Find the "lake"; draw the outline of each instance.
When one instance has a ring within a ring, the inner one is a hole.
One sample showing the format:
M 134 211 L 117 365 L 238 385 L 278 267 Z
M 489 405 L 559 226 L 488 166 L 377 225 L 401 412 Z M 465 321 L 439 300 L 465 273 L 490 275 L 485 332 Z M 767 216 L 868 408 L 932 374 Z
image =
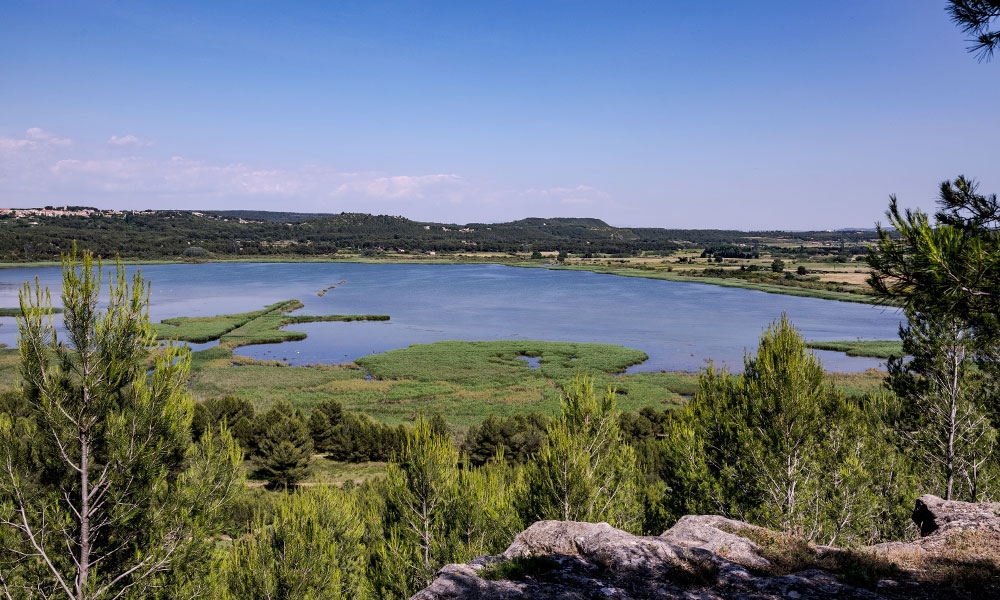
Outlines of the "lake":
M 497 265 L 422 265 L 341 263 L 209 263 L 142 266 L 141 270 L 152 286 L 150 313 L 154 321 L 177 316 L 201 316 L 252 311 L 281 300 L 296 298 L 306 304 L 299 314 L 390 314 L 390 322 L 316 323 L 295 325 L 290 328 L 309 334 L 304 341 L 239 348 L 237 353 L 258 358 L 286 360 L 292 364 L 336 363 L 412 344 L 446 340 L 484 340 L 517 339 L 613 343 L 644 350 L 650 359 L 630 371 L 697 370 L 709 359 L 739 369 L 745 349 L 753 350 L 763 329 L 784 312 L 809 341 L 896 339 L 902 315 L 897 309 L 774 294 L 702 284 L 603 275 L 586 272 L 520 268 Z M 0 307 L 15 307 L 21 283 L 38 277 L 43 286 L 50 286 L 57 307 L 61 272 L 60 268 L 0 268 Z M 817 352 L 828 371 L 857 371 L 881 365 L 881 361 L 829 352 Z M 0 318 L 0 343 L 16 346 L 16 323 L 14 318 Z M 332 285 L 322 298 L 317 293 Z

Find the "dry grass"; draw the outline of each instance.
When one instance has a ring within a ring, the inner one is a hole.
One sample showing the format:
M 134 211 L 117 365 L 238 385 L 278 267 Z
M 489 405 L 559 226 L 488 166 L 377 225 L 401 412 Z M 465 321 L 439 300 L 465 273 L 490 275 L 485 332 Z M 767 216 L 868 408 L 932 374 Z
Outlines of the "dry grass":
M 915 598 L 914 585 L 919 589 L 919 597 L 938 598 L 1000 598 L 1000 532 L 970 530 L 953 534 L 940 546 L 929 552 L 908 544 L 877 551 L 872 549 L 831 549 L 817 546 L 794 536 L 764 529 L 747 528 L 731 531 L 756 543 L 761 549 L 761 556 L 771 562 L 771 567 L 756 570 L 767 575 L 787 575 L 811 569 L 821 569 L 832 573 L 847 584 L 874 590 L 880 580 L 889 579 L 901 583 L 896 593 L 880 589 L 879 593 L 896 598 Z
M 916 581 L 946 588 L 959 594 L 964 593 L 973 598 L 1000 598 L 1000 531 L 968 530 L 951 534 L 942 545 L 931 552 L 898 550 L 890 549 L 884 553 L 884 559 L 912 574 Z
M 878 369 L 871 368 L 861 372 L 851 373 L 843 373 L 839 372 L 827 373 L 826 378 L 827 382 L 834 386 L 839 388 L 848 396 L 858 396 L 878 390 L 883 387 L 883 383 L 887 375 L 885 371 Z
M 770 562 L 770 566 L 762 569 L 756 568 L 750 569 L 768 575 L 783 576 L 811 569 L 820 569 L 833 573 L 848 584 L 873 590 L 880 579 L 895 579 L 903 575 L 902 570 L 887 560 L 872 552 L 848 549 L 836 551 L 824 550 L 811 543 L 792 535 L 759 528 L 736 529 L 730 532 L 752 541 L 760 547 L 760 555 Z
M 849 270 L 837 271 L 830 273 L 816 273 L 820 281 L 825 282 L 844 283 L 850 285 L 855 285 L 861 287 L 867 287 L 867 280 L 869 275 L 866 271 L 858 272 L 854 269 Z M 807 264 L 806 268 L 809 268 Z
M 9 391 L 13 389 L 15 385 L 20 379 L 20 356 L 19 351 L 15 348 L 5 348 L 0 350 L 0 392 Z

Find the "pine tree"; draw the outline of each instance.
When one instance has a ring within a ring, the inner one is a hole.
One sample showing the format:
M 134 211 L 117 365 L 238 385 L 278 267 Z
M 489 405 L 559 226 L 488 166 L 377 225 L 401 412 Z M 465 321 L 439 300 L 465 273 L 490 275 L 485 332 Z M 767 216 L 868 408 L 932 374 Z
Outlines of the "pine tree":
M 137 272 L 129 283 L 120 264 L 110 281 L 107 310 L 97 310 L 103 270 L 87 252 L 79 258 L 75 251 L 63 260 L 63 306 L 68 345 L 57 343 L 48 291 L 26 285 L 22 294 L 19 345 L 23 386 L 0 414 L 0 589 L 7 598 L 40 596 L 73 599 L 170 596 L 174 572 L 202 573 L 222 512 L 242 486 L 241 453 L 225 428 L 192 444 L 190 433 L 193 403 L 185 388 L 190 362 L 189 351 L 171 345 L 157 355 L 151 374 L 146 363 L 157 347 L 148 316 L 148 285 Z
M 738 424 L 739 446 L 745 457 L 745 475 L 752 476 L 763 497 L 760 509 L 766 521 L 787 530 L 801 525 L 806 498 L 814 491 L 819 475 L 816 462 L 812 454 L 820 439 L 823 403 L 827 392 L 823 379 L 824 373 L 821 365 L 783 315 L 780 321 L 771 327 L 761 339 L 756 355 L 745 360 L 744 371 L 738 382 L 736 414 L 743 418 Z
M 257 426 L 256 447 L 253 460 L 260 474 L 272 485 L 287 488 L 295 485 L 305 479 L 310 473 L 310 459 L 314 448 L 308 427 L 300 411 L 293 409 L 286 401 L 278 401 L 272 408 L 259 417 Z
M 968 51 L 976 54 L 980 61 L 988 61 L 992 59 L 995 50 L 1000 44 L 1000 30 L 990 27 L 1000 23 L 1000 0 L 950 0 L 950 5 L 947 10 L 951 14 L 953 22 L 964 32 L 973 36 Z
M 501 553 L 524 527 L 517 510 L 517 502 L 524 494 L 523 469 L 509 467 L 501 451 L 489 463 L 479 467 L 472 467 L 467 459 L 458 473 L 457 486 L 460 496 L 449 516 L 451 538 L 455 543 L 449 557 L 450 562 L 466 562 L 476 557 Z
M 900 209 L 894 196 L 890 196 L 890 207 L 886 214 L 893 231 L 879 227 L 879 243 L 869 251 L 868 262 L 872 269 L 869 282 L 875 293 L 887 301 L 901 303 L 910 312 L 928 315 L 945 315 L 959 320 L 968 327 L 983 347 L 1000 343 L 1000 217 L 1000 203 L 995 193 L 989 196 L 978 193 L 978 184 L 973 180 L 959 176 L 955 181 L 944 181 L 940 187 L 939 208 L 933 225 L 925 213 Z
M 976 341 L 971 332 L 956 318 L 940 315 L 922 314 L 908 311 L 908 326 L 901 328 L 904 352 L 913 358 L 907 361 L 896 359 L 890 362 L 890 385 L 906 402 L 907 410 L 900 425 L 911 454 L 924 466 L 926 477 L 945 499 L 960 498 L 964 500 L 977 501 L 991 496 L 998 466 L 994 453 L 997 442 L 997 432 L 991 420 L 983 373 L 975 369 L 974 361 Z
M 251 598 L 265 598 L 275 600 L 313 600 L 369 597 L 365 574 L 366 550 L 363 544 L 364 526 L 354 495 L 326 486 L 286 494 L 280 498 L 272 512 L 258 514 L 250 533 L 237 539 L 223 555 L 214 571 L 215 597 L 219 600 L 239 600 Z
M 448 555 L 448 517 L 458 497 L 458 453 L 448 438 L 434 434 L 430 424 L 420 416 L 402 450 L 387 468 L 387 543 L 382 549 L 384 562 L 402 566 L 394 568 L 407 574 L 405 596 L 430 583 L 436 570 L 444 564 Z
M 803 339 L 784 317 L 763 334 L 756 355 L 746 355 L 743 372 L 737 377 L 710 367 L 699 377 L 699 390 L 695 397 L 672 417 L 667 428 L 662 476 L 671 492 L 664 499 L 664 512 L 677 517 L 687 513 L 717 513 L 831 543 L 839 539 L 875 541 L 885 532 L 898 532 L 907 519 L 897 511 L 879 512 L 880 495 L 898 499 L 908 487 L 909 465 L 886 440 L 888 432 L 883 423 L 879 396 L 859 401 L 849 400 L 825 383 L 822 365 L 806 347 Z M 884 520 L 881 528 L 868 527 L 867 516 L 877 514 Z
M 254 423 L 256 415 L 252 403 L 247 400 L 231 395 L 227 395 L 219 398 L 210 398 L 202 402 L 196 403 L 192 423 L 192 432 L 195 438 L 199 438 L 207 431 L 218 431 L 222 424 L 226 424 L 233 436 L 245 451 L 251 450 L 254 442 Z
M 331 399 L 324 399 L 314 406 L 309 419 L 309 428 L 315 451 L 323 453 L 331 452 L 336 429 L 341 423 L 344 417 L 344 413 L 341 403 Z
M 621 440 L 614 390 L 609 389 L 599 400 L 595 392 L 593 379 L 578 374 L 563 395 L 561 415 L 548 427 L 546 440 L 540 451 L 528 468 L 528 492 L 523 510 L 528 521 L 551 519 L 598 522 L 605 521 L 619 528 L 633 530 L 639 527 L 641 508 L 637 493 L 639 478 L 634 450 Z

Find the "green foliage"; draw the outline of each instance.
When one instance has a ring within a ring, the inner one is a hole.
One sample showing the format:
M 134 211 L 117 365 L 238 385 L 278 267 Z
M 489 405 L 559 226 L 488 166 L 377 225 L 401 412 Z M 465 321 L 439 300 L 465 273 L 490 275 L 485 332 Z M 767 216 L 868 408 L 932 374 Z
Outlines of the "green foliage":
M 234 395 L 252 402 L 258 411 L 268 408 L 275 401 L 284 400 L 308 414 L 320 402 L 333 397 L 349 412 L 363 412 L 386 424 L 412 423 L 417 413 L 446 415 L 450 426 L 460 428 L 479 423 L 490 414 L 505 416 L 538 412 L 552 416 L 559 411 L 559 385 L 571 380 L 578 366 L 594 374 L 601 386 L 614 382 L 619 393 L 618 405 L 624 410 L 638 410 L 644 406 L 671 407 L 684 401 L 678 394 L 692 394 L 697 377 L 686 373 L 655 373 L 615 374 L 646 357 L 643 352 L 614 345 L 526 341 L 495 341 L 487 342 L 447 342 L 424 344 L 358 359 L 358 363 L 375 377 L 367 381 L 365 371 L 349 364 L 340 366 L 320 365 L 293 367 L 234 355 L 225 348 L 213 348 L 192 353 L 192 376 L 188 385 L 197 398 Z M 540 356 L 540 368 L 533 369 L 517 356 Z M 4 367 L 0 350 L 0 373 Z
M 259 512 L 249 533 L 236 540 L 222 554 L 212 576 L 215 584 L 213 597 L 219 600 L 240 600 L 250 598 L 265 598 L 277 600 L 316 600 L 370 597 L 365 576 L 367 552 L 363 542 L 364 533 L 363 514 L 354 495 L 326 486 L 282 495 L 272 510 Z
M 717 513 L 788 531 L 799 531 L 805 538 L 832 541 L 879 539 L 888 532 L 896 533 L 906 524 L 906 517 L 898 512 L 879 515 L 885 521 L 873 532 L 871 514 L 885 509 L 885 499 L 908 493 L 909 464 L 883 441 L 887 434 L 882 422 L 884 400 L 879 397 L 848 400 L 825 383 L 821 363 L 807 350 L 802 339 L 784 317 L 762 336 L 757 353 L 746 357 L 743 374 L 735 376 L 709 368 L 702 374 L 699 393 L 684 409 L 675 413 L 669 427 L 661 476 L 673 493 L 664 498 L 662 514 Z
M 482 465 L 492 460 L 500 453 L 509 463 L 524 464 L 542 448 L 548 425 L 548 418 L 539 413 L 531 413 L 527 415 L 513 415 L 509 417 L 501 417 L 489 414 L 479 426 L 470 427 L 461 448 L 467 459 L 473 465 Z
M 192 401 L 184 388 L 190 362 L 187 352 L 170 345 L 157 359 L 148 376 L 146 362 L 156 345 L 148 317 L 148 288 L 139 273 L 128 283 L 119 264 L 110 283 L 107 309 L 97 310 L 102 268 L 86 252 L 79 258 L 75 252 L 64 259 L 62 296 L 68 345 L 59 344 L 54 331 L 48 291 L 26 285 L 20 297 L 23 316 L 19 321 L 22 388 L 8 396 L 0 414 L 0 460 L 5 465 L 0 483 L 0 579 L 60 597 L 79 599 L 106 597 L 172 597 L 178 589 L 192 590 L 178 573 L 199 579 L 205 575 L 206 557 L 226 509 L 242 486 L 241 452 L 225 427 L 191 442 Z
M 968 47 L 968 51 L 976 54 L 980 61 L 987 61 L 991 60 L 996 49 L 1000 44 L 1000 30 L 991 29 L 1000 19 L 1000 3 L 996 0 L 950 0 L 947 10 L 956 24 L 963 32 L 972 36 L 972 45 Z
M 784 261 L 776 257 L 772 262 L 770 266 L 772 272 L 777 273 L 781 273 L 784 271 L 785 265 Z
M 240 444 L 243 449 L 250 449 L 253 445 L 255 434 L 255 424 L 256 414 L 253 406 L 249 401 L 230 395 L 217 398 L 211 398 L 195 404 L 191 428 L 194 438 L 198 439 L 206 432 L 218 432 L 222 426 L 227 426 L 231 434 Z
M 901 301 L 908 310 L 924 313 L 945 314 L 961 319 L 972 328 L 977 336 L 986 340 L 1000 340 L 1000 292 L 1000 214 L 1000 204 L 995 197 L 978 194 L 976 181 L 960 177 L 953 181 L 942 182 L 936 225 L 932 226 L 927 215 L 919 211 L 900 211 L 895 196 L 891 197 L 887 216 L 897 235 L 879 227 L 880 241 L 869 253 L 868 262 L 873 271 L 868 283 L 884 299 Z
M 389 315 L 330 315 L 322 316 L 285 314 L 303 307 L 300 301 L 293 299 L 269 305 L 263 310 L 207 317 L 180 317 L 164 320 L 155 326 L 157 337 L 199 343 L 218 340 L 229 350 L 243 345 L 301 340 L 306 337 L 305 333 L 279 329 L 287 324 L 334 321 L 344 322 L 357 321 L 389 321 Z
M 23 316 L 22 308 L 18 307 L 19 308 L 0 308 L 0 317 L 19 317 Z M 56 314 L 63 312 L 61 308 L 51 308 L 51 313 Z
M 269 312 L 285 308 L 288 302 L 280 302 L 269 306 L 262 310 L 236 314 L 218 315 L 210 317 L 180 317 L 164 320 L 154 326 L 158 338 L 165 339 L 177 339 L 197 343 L 202 343 L 218 339 L 222 336 Z
M 979 195 L 977 182 L 961 176 L 954 181 L 942 182 L 934 226 L 927 215 L 918 211 L 900 211 L 895 197 L 890 197 L 889 222 L 899 232 L 895 240 L 880 228 L 880 241 L 867 258 L 873 270 L 869 283 L 882 297 L 901 300 L 906 308 L 909 325 L 901 330 L 904 352 L 914 355 L 909 364 L 897 359 L 890 364 L 891 385 L 908 402 L 897 423 L 910 453 L 924 466 L 930 484 L 943 495 L 977 499 L 992 496 L 997 469 L 994 451 L 1000 417 L 995 397 L 1000 357 L 1000 202 L 995 195 Z
M 995 455 L 997 445 L 996 415 L 989 405 L 988 375 L 974 366 L 975 337 L 958 319 L 908 312 L 909 325 L 901 330 L 904 351 L 913 357 L 911 361 L 891 360 L 889 367 L 889 385 L 904 401 L 897 426 L 910 452 L 923 467 L 923 481 L 933 492 L 947 499 L 978 501 L 996 496 L 1000 466 Z
M 309 427 L 315 450 L 335 460 L 350 462 L 385 461 L 404 446 L 407 433 L 403 426 L 392 427 L 375 421 L 366 415 L 345 412 L 339 402 L 327 398 L 315 407 L 309 418 Z M 440 422 L 436 430 L 442 435 L 447 435 L 446 427 L 442 432 Z
M 638 474 L 635 454 L 631 447 L 621 441 L 614 392 L 610 387 L 600 399 L 595 393 L 593 379 L 578 374 L 564 393 L 561 416 L 547 427 L 546 439 L 539 453 L 527 468 L 528 493 L 523 511 L 529 521 L 548 519 L 583 521 L 605 521 L 625 530 L 638 529 L 640 508 L 637 497 Z
M 463 225 L 419 222 L 395 216 L 352 213 L 330 214 L 309 214 L 263 211 L 220 211 L 206 214 L 187 211 L 144 211 L 137 214 L 84 217 L 58 217 L 34 216 L 29 219 L 0 219 L 0 260 L 25 262 L 24 245 L 31 245 L 31 259 L 56 259 L 69 249 L 70 240 L 77 240 L 81 248 L 102 256 L 120 255 L 141 260 L 178 259 L 193 244 L 224 260 L 265 260 L 269 257 L 326 258 L 350 253 L 377 256 L 388 250 L 452 252 L 469 250 L 471 243 L 477 251 L 498 252 L 523 251 L 526 244 L 539 251 L 563 250 L 575 254 L 596 253 L 631 256 L 642 250 L 660 252 L 685 248 L 738 245 L 746 252 L 759 245 L 762 236 L 783 244 L 811 241 L 856 243 L 868 239 L 868 234 L 855 232 L 749 232 L 729 230 L 685 230 L 642 227 L 626 228 L 613 227 L 598 219 L 574 218 L 526 219 L 505 223 Z
M 482 467 L 459 466 L 459 454 L 447 437 L 434 432 L 429 422 L 420 417 L 399 455 L 389 464 L 379 495 L 385 499 L 384 511 L 381 516 L 371 574 L 373 585 L 379 595 L 405 598 L 429 583 L 437 569 L 449 562 L 459 562 L 501 551 L 523 526 L 515 508 L 515 500 L 523 495 L 523 484 L 519 472 L 508 467 L 502 457 Z
M 502 552 L 513 539 L 528 523 L 523 520 L 517 509 L 518 502 L 525 492 L 525 483 L 522 469 L 509 467 L 505 462 L 502 453 L 498 453 L 490 463 L 477 468 L 466 464 L 459 470 L 456 493 L 458 500 L 451 515 L 451 539 L 452 555 L 462 561 L 469 561 L 475 557 Z
M 428 344 L 420 344 L 362 358 L 356 361 L 378 379 L 413 378 L 426 381 L 446 381 L 473 385 L 494 384 L 512 385 L 524 379 L 535 377 L 569 381 L 578 369 L 590 372 L 617 373 L 648 358 L 642 351 L 611 344 L 583 344 L 571 342 L 507 341 L 474 342 L 445 341 Z M 540 357 L 538 369 L 530 369 L 520 356 Z
M 397 460 L 391 461 L 387 469 L 387 514 L 391 516 L 388 522 L 392 537 L 401 542 L 403 550 L 387 549 L 386 561 L 406 565 L 400 570 L 412 574 L 407 578 L 408 590 L 414 591 L 429 584 L 435 571 L 443 564 L 448 551 L 449 515 L 457 499 L 458 453 L 448 438 L 434 435 L 428 422 L 420 417 Z
M 308 427 L 300 411 L 292 408 L 289 404 L 279 401 L 269 410 L 259 416 L 256 423 L 252 459 L 259 473 L 272 485 L 285 487 L 293 486 L 305 479 L 309 473 L 309 460 L 313 450 L 313 446 Z
M 843 352 L 850 356 L 860 356 L 886 359 L 904 356 L 903 344 L 895 340 L 847 340 L 845 341 L 810 342 L 806 346 L 811 349 Z
M 309 418 L 309 428 L 314 448 L 318 452 L 329 452 L 334 443 L 335 429 L 342 424 L 344 417 L 343 406 L 334 399 L 325 399 L 314 407 Z

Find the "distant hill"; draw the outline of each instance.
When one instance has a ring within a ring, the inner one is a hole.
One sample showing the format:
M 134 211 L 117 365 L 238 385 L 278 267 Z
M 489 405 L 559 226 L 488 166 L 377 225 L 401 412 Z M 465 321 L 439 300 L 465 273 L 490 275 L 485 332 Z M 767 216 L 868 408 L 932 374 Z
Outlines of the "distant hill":
M 509 222 L 457 224 L 413 221 L 400 216 L 351 213 L 328 214 L 239 210 L 231 211 L 100 211 L 86 215 L 33 215 L 0 214 L 0 261 L 55 259 L 76 240 L 79 246 L 105 256 L 119 255 L 139 259 L 173 258 L 181 255 L 193 245 L 214 256 L 327 255 L 342 251 L 438 252 L 463 251 L 522 252 L 526 250 L 561 251 L 582 254 L 634 254 L 638 252 L 668 252 L 684 248 L 703 248 L 723 246 L 763 247 L 773 243 L 785 246 L 816 243 L 857 245 L 873 239 L 874 234 L 859 230 L 811 232 L 747 232 L 728 230 L 690 230 L 640 227 L 630 228 L 615 227 L 595 218 L 527 218 Z
M 305 221 L 335 216 L 335 213 L 309 213 L 266 211 L 240 210 L 230 210 L 226 211 L 201 211 L 206 214 L 215 215 L 225 218 L 240 220 L 241 219 L 252 221 L 270 222 L 297 223 Z

